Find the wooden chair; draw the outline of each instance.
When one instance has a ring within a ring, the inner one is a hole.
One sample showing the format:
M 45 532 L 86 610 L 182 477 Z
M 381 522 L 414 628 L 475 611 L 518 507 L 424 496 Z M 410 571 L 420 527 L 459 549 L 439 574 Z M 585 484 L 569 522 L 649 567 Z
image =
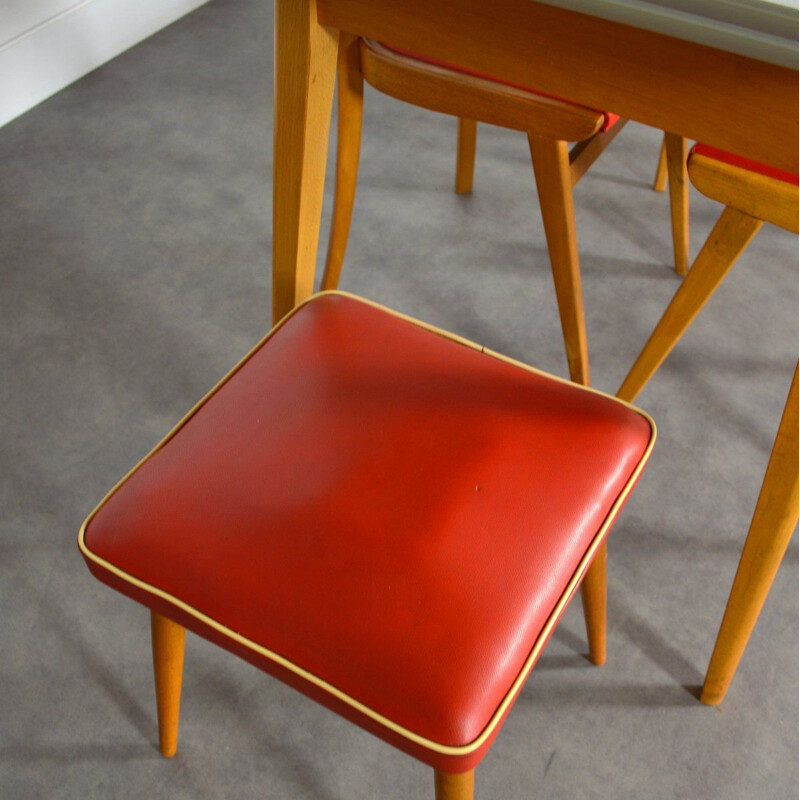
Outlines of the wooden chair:
M 589 386 L 590 376 L 574 215 L 572 188 L 625 125 L 617 115 L 601 112 L 504 83 L 374 42 L 342 33 L 338 59 L 337 151 L 334 206 L 322 290 L 337 289 L 347 244 L 357 182 L 363 110 L 363 81 L 391 96 L 419 106 L 459 117 L 456 177 L 456 192 L 471 191 L 474 163 L 477 120 L 527 132 L 549 253 L 570 376 L 576 382 Z M 582 587 L 582 593 L 591 661 L 599 666 L 606 661 L 606 552 L 601 552 Z M 570 151 L 568 142 L 577 142 Z
M 334 208 L 322 289 L 337 289 L 347 242 L 355 194 L 359 159 L 363 108 L 363 80 L 388 95 L 422 107 L 460 117 L 456 181 L 456 191 L 465 192 L 471 189 L 475 144 L 476 120 L 527 132 L 552 269 L 570 375 L 578 383 L 589 385 L 589 368 L 574 217 L 572 188 L 625 125 L 618 116 L 547 96 L 437 62 L 372 41 L 342 35 L 339 52 L 336 180 Z M 570 151 L 568 142 L 578 142 Z
M 695 145 L 688 160 L 688 176 L 696 188 L 705 195 L 724 204 L 725 208 L 690 270 L 617 393 L 620 398 L 632 401 L 651 378 L 765 221 L 794 233 L 798 233 L 798 180 L 797 176 L 703 145 Z M 796 369 L 725 613 L 705 680 L 701 699 L 706 704 L 717 705 L 724 697 L 764 602 L 798 519 L 798 374 Z
M 175 754 L 186 627 L 234 653 L 433 768 L 437 800 L 471 800 L 474 768 L 489 748 L 564 609 L 603 547 L 606 535 L 639 476 L 654 444 L 655 428 L 647 415 L 616 399 L 525 366 L 451 334 L 341 292 L 317 294 L 289 314 L 105 498 L 82 526 L 78 544 L 93 575 L 150 609 L 161 753 Z

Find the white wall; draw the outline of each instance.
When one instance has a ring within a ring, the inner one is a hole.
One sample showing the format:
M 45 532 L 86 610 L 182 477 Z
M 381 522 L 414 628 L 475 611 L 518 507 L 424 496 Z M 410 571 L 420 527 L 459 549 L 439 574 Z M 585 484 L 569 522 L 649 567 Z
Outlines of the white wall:
M 84 75 L 207 1 L 203 0 L 0 0 L 0 127 Z

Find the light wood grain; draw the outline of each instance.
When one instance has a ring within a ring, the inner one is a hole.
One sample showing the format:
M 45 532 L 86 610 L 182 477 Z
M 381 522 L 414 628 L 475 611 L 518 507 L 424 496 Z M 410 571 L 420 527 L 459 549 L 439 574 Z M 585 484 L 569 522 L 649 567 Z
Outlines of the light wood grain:
M 338 32 L 318 25 L 316 0 L 275 0 L 275 74 L 273 152 L 273 287 L 273 325 L 313 291 L 315 268 L 338 45 Z
M 572 191 L 572 177 L 570 168 L 567 142 L 529 135 L 529 143 L 557 298 L 570 376 L 573 381 L 585 385 L 590 385 L 588 349 L 586 337 Z
M 360 154 L 363 108 L 363 81 L 360 65 L 360 51 L 358 39 L 347 34 L 341 34 L 337 71 L 338 77 L 337 150 L 334 201 L 327 255 L 321 288 L 325 290 L 337 289 L 347 246 L 356 190 Z
M 460 117 L 458 121 L 458 132 L 456 166 L 455 192 L 459 194 L 472 193 L 476 150 L 477 124 L 476 120 Z
M 728 206 L 736 208 L 742 212 L 771 223 L 794 233 L 798 233 L 798 186 L 793 184 L 698 154 L 693 154 L 689 160 L 688 171 L 693 185 L 703 194 Z
M 395 98 L 435 111 L 504 127 L 572 141 L 580 141 L 593 135 L 602 126 L 603 114 L 593 110 L 448 68 L 432 64 L 396 52 L 375 41 L 361 40 L 361 62 L 364 79 L 376 89 Z
M 668 176 L 667 169 L 666 142 L 666 135 L 662 138 L 662 142 L 653 183 L 653 189 L 658 192 L 662 192 L 666 189 Z
M 159 748 L 162 755 L 167 758 L 171 758 L 177 750 L 180 704 L 185 646 L 185 629 L 179 625 L 155 612 L 151 612 L 151 634 L 158 718 Z
M 716 705 L 724 698 L 767 596 L 798 520 L 798 372 L 796 368 L 765 476 L 706 676 L 701 696 L 702 703 Z
M 672 232 L 675 271 L 680 275 L 686 275 L 689 267 L 689 185 L 686 167 L 686 161 L 688 153 L 687 141 L 684 137 L 666 132 L 664 138 L 666 153 Z
M 727 204 L 711 234 L 617 394 L 621 398 L 632 402 L 675 345 L 766 219 L 797 231 L 798 191 L 797 186 L 704 156 L 694 155 L 689 160 L 688 176 L 707 196 Z M 766 598 L 798 519 L 798 377 L 796 368 L 784 412 L 701 694 L 702 703 L 717 705 L 724 698 Z M 671 145 L 667 136 L 667 158 Z
M 496 0 L 488 6 L 485 0 L 403 0 L 319 0 L 320 17 L 326 24 L 504 80 L 591 107 L 602 108 L 662 130 L 668 130 L 796 173 L 798 166 L 798 108 L 797 71 L 687 41 L 528 0 Z
M 457 774 L 448 774 L 435 769 L 434 773 L 435 795 L 436 800 L 473 800 L 474 786 L 474 771 Z
M 589 646 L 589 658 L 598 667 L 606 662 L 607 594 L 607 544 L 604 542 L 599 549 L 581 584 L 581 594 L 585 624 Z
M 619 119 L 613 126 L 606 131 L 599 131 L 588 139 L 575 144 L 570 151 L 569 157 L 573 187 L 580 180 L 599 156 L 627 124 L 627 120 Z
M 617 393 L 618 397 L 629 402 L 633 401 L 673 348 L 761 226 L 762 222 L 733 208 L 726 208 L 723 212 L 691 268 L 635 362 Z

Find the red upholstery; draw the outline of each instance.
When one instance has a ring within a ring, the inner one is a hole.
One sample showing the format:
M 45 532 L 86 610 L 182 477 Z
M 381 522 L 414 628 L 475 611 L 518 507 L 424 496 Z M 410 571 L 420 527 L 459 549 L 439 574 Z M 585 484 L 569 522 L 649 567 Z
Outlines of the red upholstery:
M 523 86 L 446 62 L 431 58 L 389 45 L 383 42 L 383 46 L 400 54 L 419 61 L 452 70 L 458 72 L 509 86 L 523 91 L 578 106 L 569 100 L 544 93 L 528 87 Z M 595 109 L 591 109 L 604 116 L 602 130 L 607 131 L 619 121 L 621 115 Z
M 768 165 L 707 145 L 698 143 L 690 151 L 689 158 L 696 154 L 721 161 L 735 166 L 798 186 L 798 175 L 784 171 Z
M 516 694 L 515 680 L 532 665 L 525 662 L 593 541 L 615 516 L 649 452 L 653 431 L 647 418 L 619 401 L 501 360 L 350 296 L 334 293 L 317 296 L 289 317 L 104 501 L 85 526 L 81 547 L 93 574 L 114 587 L 240 655 L 429 764 L 452 773 L 469 769 L 480 760 L 494 734 L 467 752 L 443 752 L 436 745 L 470 747 L 490 723 L 507 694 Z

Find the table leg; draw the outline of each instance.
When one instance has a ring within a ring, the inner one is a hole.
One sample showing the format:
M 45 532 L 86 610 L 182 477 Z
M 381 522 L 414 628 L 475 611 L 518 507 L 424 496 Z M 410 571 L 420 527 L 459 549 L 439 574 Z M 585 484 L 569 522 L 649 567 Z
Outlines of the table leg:
M 275 0 L 275 45 L 274 68 L 275 78 L 273 152 L 273 325 L 297 304 L 313 292 L 313 288 L 338 46 L 338 31 L 319 25 L 316 0 Z
M 764 479 L 705 680 L 701 697 L 703 703 L 715 705 L 723 700 L 770 588 L 798 519 L 798 373 L 796 369 Z

